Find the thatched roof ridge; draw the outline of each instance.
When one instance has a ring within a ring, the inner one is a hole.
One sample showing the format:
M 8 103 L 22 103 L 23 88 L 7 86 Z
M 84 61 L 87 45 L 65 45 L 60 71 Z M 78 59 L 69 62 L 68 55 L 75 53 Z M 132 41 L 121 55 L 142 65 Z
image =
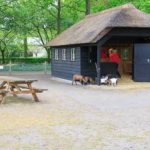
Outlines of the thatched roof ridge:
M 102 11 L 97 13 L 86 16 L 84 19 L 77 23 L 72 26 L 60 34 L 55 38 L 48 43 L 47 46 L 56 46 L 73 45 L 80 44 L 95 43 L 101 38 L 108 33 L 111 29 L 111 28 L 118 27 L 129 27 L 146 28 L 150 28 L 150 15 L 140 11 L 141 10 L 136 9 L 132 4 L 128 4 Z
M 111 13 L 112 11 L 116 11 L 121 9 L 122 11 L 122 9 L 135 8 L 136 10 L 136 7 L 130 3 L 123 5 L 111 8 L 105 10 L 92 14 L 87 15 L 86 18 L 89 17 L 94 17 L 100 14 L 102 15 L 106 13 Z

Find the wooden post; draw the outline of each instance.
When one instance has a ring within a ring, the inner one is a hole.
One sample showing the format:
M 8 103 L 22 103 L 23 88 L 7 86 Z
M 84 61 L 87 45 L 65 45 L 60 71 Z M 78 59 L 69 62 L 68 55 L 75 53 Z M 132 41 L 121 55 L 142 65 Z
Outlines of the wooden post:
M 45 60 L 44 65 L 44 74 L 47 74 L 47 62 Z
M 27 83 L 29 90 L 32 91 L 32 95 L 35 102 L 39 102 L 39 100 L 36 94 L 35 89 L 34 91 L 31 85 L 31 83 Z
M 11 75 L 12 71 L 12 63 L 10 59 L 9 64 L 9 75 Z
M 97 85 L 99 85 L 100 87 L 101 81 L 100 82 L 101 77 L 101 73 L 100 62 L 100 49 L 101 47 L 99 43 L 97 45 Z
M 48 63 L 50 66 L 51 77 L 53 74 L 53 63 L 52 65 L 53 61 L 53 58 L 54 48 L 51 48 L 51 54 L 50 52 L 51 61 Z
M 89 60 L 88 59 L 89 63 L 92 63 L 91 55 L 92 47 L 90 45 L 88 51 L 89 49 L 88 53 L 89 52 L 88 54 Z
M 1 96 L 0 103 L 1 105 L 3 103 L 4 97 L 5 95 L 2 94 Z

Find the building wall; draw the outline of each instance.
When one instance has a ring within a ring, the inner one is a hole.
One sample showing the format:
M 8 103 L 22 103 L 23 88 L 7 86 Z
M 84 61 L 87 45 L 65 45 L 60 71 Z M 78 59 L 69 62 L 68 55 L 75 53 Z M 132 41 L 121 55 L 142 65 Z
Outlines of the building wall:
M 76 57 L 75 61 L 71 61 L 71 48 L 65 48 L 66 50 L 66 60 L 62 60 L 62 49 L 64 48 L 53 48 L 52 51 L 52 76 L 58 77 L 61 78 L 70 80 L 72 79 L 72 75 L 75 74 L 81 74 L 81 58 L 80 60 L 81 55 L 81 51 L 79 47 L 76 47 Z M 59 55 L 59 59 L 57 60 L 54 59 L 55 55 L 54 53 L 55 49 L 58 49 Z

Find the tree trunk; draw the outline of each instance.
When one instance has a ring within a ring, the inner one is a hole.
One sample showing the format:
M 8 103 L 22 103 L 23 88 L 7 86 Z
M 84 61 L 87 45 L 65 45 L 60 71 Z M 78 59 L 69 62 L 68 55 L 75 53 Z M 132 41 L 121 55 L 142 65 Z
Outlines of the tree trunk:
M 24 38 L 24 56 L 26 59 L 27 55 L 28 47 L 27 38 Z
M 50 48 L 46 48 L 47 54 L 47 59 L 49 64 L 51 60 L 51 59 L 50 55 L 51 57 L 51 49 Z
M 90 13 L 90 8 L 91 10 L 90 6 L 91 8 L 90 4 L 90 0 L 86 0 L 86 8 L 85 15 L 89 15 Z
M 61 0 L 58 0 L 58 8 L 57 12 L 58 10 L 57 15 L 57 34 L 61 33 L 60 32 L 60 28 L 61 20 Z
M 106 6 L 108 5 L 108 0 L 104 0 L 105 7 Z
M 1 50 L 2 60 L 2 64 L 5 64 L 5 51 L 3 50 Z

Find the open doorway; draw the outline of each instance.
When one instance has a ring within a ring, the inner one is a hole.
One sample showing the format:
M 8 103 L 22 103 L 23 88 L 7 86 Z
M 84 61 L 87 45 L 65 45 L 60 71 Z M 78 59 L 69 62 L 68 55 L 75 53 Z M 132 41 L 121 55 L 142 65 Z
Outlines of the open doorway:
M 127 76 L 131 78 L 132 78 L 132 70 L 133 70 L 132 68 L 133 64 L 132 66 L 133 62 L 132 64 L 133 58 L 133 45 L 131 44 L 129 45 L 119 46 L 115 45 L 117 46 L 114 45 L 110 46 L 103 46 L 101 50 L 101 56 L 100 54 L 101 58 L 101 63 L 106 62 L 111 62 L 110 54 L 109 53 L 111 52 L 109 52 L 112 48 L 112 53 L 117 53 L 117 56 L 118 54 L 120 60 L 118 62 L 118 70 L 121 76 Z

